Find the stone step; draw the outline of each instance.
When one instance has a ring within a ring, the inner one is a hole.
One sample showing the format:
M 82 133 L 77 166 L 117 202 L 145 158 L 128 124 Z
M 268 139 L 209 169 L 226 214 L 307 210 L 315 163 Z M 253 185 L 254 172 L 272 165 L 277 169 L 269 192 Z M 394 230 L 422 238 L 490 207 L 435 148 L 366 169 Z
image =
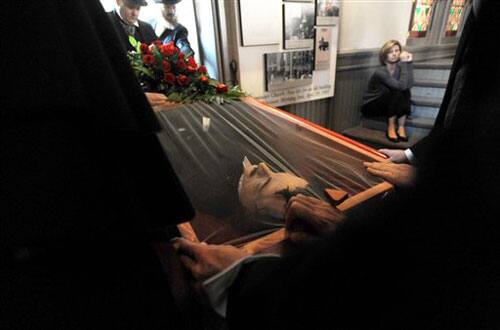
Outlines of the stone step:
M 405 127 L 408 136 L 421 137 L 428 135 L 434 124 L 434 119 L 430 118 L 411 118 L 409 117 L 406 122 Z M 372 119 L 362 118 L 360 126 L 372 130 L 377 130 L 382 132 L 385 134 L 387 127 L 387 121 L 385 120 Z
M 352 139 L 368 145 L 372 147 L 377 149 L 382 148 L 405 149 L 413 145 L 420 140 L 424 136 L 409 135 L 409 142 L 392 142 L 387 139 L 385 131 L 375 130 L 367 128 L 361 126 L 357 126 L 352 128 L 348 129 L 343 132 L 344 135 Z
M 418 106 L 433 107 L 438 108 L 440 107 L 442 102 L 442 98 L 427 97 L 417 96 L 412 96 L 411 101 L 412 104 Z
M 450 70 L 452 66 L 453 62 L 453 58 L 449 58 L 451 59 L 445 59 L 428 61 L 424 62 L 413 62 L 413 65 L 414 69 L 439 69 Z
M 412 105 L 411 116 L 414 117 L 435 118 L 436 118 L 439 111 L 438 107 L 423 106 L 417 105 Z
M 429 130 L 433 127 L 436 118 L 417 117 L 411 116 L 407 118 L 405 124 L 406 130 L 413 128 L 423 128 Z M 361 117 L 361 125 L 366 128 L 381 130 L 385 131 L 387 126 L 387 120 L 381 117 L 373 118 L 369 118 Z
M 417 97 L 438 98 L 442 99 L 444 97 L 445 89 L 446 88 L 427 87 L 419 86 L 415 86 L 411 88 L 411 92 L 412 96 Z
M 445 69 L 423 68 L 414 68 L 413 72 L 414 80 L 418 81 L 427 80 L 447 82 L 450 74 L 451 69 Z
M 445 89 L 447 85 L 447 81 L 435 80 L 423 79 L 419 79 L 421 80 L 414 80 L 414 86 L 425 87 L 441 88 Z

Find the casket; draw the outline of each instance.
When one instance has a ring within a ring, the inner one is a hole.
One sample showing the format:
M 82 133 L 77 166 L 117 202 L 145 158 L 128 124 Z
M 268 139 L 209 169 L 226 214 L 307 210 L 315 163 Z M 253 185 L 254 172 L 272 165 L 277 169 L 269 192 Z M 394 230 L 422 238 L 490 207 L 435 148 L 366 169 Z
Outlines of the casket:
M 309 181 L 308 194 L 328 201 L 325 189 L 347 192 L 348 198 L 336 207 L 346 212 L 365 201 L 380 198 L 393 187 L 388 183 L 369 174 L 363 165 L 363 161 L 382 161 L 384 156 L 371 148 L 293 115 L 248 97 L 239 101 L 221 104 L 207 104 L 202 102 L 161 106 L 154 108 L 163 130 L 157 135 L 168 157 L 196 211 L 196 217 L 188 223 L 180 224 L 179 229 L 182 235 L 190 239 L 215 244 L 231 244 L 242 247 L 251 253 L 266 251 L 284 239 L 283 224 L 263 225 L 253 216 L 246 215 L 240 204 L 238 196 L 238 185 L 242 172 L 242 161 L 246 156 L 254 165 L 264 161 L 273 171 L 290 173 Z

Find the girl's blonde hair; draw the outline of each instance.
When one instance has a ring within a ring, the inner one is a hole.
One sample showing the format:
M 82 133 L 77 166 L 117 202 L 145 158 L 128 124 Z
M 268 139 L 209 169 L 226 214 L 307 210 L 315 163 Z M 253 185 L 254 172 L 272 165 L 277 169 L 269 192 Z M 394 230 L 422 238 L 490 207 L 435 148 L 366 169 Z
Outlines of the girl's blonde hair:
M 379 60 L 381 64 L 381 65 L 385 65 L 386 60 L 389 53 L 392 47 L 396 45 L 399 46 L 400 51 L 402 51 L 402 47 L 400 43 L 396 40 L 389 40 L 383 45 L 379 52 Z

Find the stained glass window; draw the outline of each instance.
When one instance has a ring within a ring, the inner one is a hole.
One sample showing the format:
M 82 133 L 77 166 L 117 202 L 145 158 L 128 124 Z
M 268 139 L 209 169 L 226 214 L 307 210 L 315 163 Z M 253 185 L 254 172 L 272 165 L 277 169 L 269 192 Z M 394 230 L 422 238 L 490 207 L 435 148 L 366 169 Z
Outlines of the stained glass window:
M 465 7 L 465 0 L 453 0 L 449 10 L 448 17 L 446 25 L 445 34 L 447 36 L 454 36 L 457 34 L 461 21 Z
M 425 37 L 429 29 L 432 22 L 432 16 L 436 0 L 414 0 L 413 9 L 412 19 L 410 25 L 410 29 L 409 33 L 410 37 L 417 38 Z

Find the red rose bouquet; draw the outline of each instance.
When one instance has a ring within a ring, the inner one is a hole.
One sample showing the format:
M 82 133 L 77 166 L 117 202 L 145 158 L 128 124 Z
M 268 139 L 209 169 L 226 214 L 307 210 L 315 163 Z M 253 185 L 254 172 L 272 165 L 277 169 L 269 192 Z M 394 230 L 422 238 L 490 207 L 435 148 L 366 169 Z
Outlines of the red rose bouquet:
M 129 37 L 129 41 L 136 50 L 128 53 L 128 57 L 132 67 L 145 91 L 165 93 L 169 100 L 176 102 L 191 102 L 195 101 L 216 102 L 221 103 L 233 99 L 238 99 L 245 95 L 238 86 L 230 87 L 213 79 L 208 75 L 206 67 L 202 65 L 198 65 L 192 56 L 187 58 L 172 42 L 168 44 L 163 44 L 159 40 L 149 45 L 139 42 L 132 37 Z

